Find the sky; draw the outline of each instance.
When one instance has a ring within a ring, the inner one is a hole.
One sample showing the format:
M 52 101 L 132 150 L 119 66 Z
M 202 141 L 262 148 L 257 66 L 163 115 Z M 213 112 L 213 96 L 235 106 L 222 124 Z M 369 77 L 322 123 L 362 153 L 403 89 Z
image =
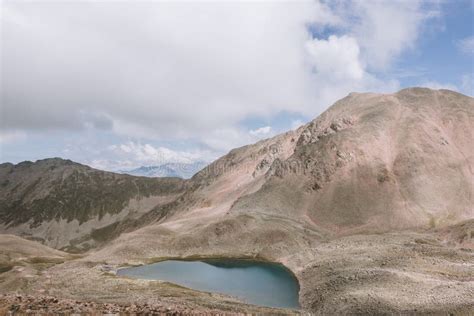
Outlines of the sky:
M 210 162 L 232 149 L 297 127 L 315 118 L 337 100 L 354 91 L 389 93 L 411 86 L 451 89 L 468 95 L 474 95 L 474 0 L 444 0 L 284 1 L 161 2 L 157 1 L 17 1 L 0 0 L 0 162 L 33 161 L 50 157 L 62 157 L 105 170 L 124 170 L 170 162 L 187 163 L 198 161 Z

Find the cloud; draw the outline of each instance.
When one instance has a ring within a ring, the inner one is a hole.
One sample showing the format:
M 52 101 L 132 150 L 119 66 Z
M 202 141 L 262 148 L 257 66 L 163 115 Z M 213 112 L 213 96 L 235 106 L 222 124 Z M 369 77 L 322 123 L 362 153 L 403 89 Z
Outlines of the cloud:
M 3 143 L 8 143 L 10 142 L 22 140 L 26 138 L 27 136 L 25 132 L 21 131 L 0 131 L 0 144 Z M 1 155 L 1 151 L 0 153 Z
M 265 126 L 252 130 L 236 127 L 230 127 L 217 129 L 205 134 L 201 139 L 201 143 L 212 150 L 214 150 L 221 155 L 227 152 L 228 150 L 261 140 L 262 139 L 271 137 L 275 135 L 275 131 L 269 126 Z
M 65 4 L 54 2 L 35 3 L 27 2 L 8 2 L 6 16 L 12 14 L 29 22 L 25 26 L 3 18 L 2 75 L 2 128 L 47 129 L 82 129 L 99 113 L 111 119 L 114 130 L 122 134 L 138 128 L 149 129 L 158 137 L 186 136 L 232 125 L 249 114 L 269 115 L 290 106 L 299 108 L 308 107 L 314 95 L 308 80 L 310 75 L 303 62 L 305 52 L 302 44 L 309 36 L 306 27 L 307 23 L 328 23 L 333 17 L 317 9 L 325 6 L 314 2 L 297 3 L 290 6 L 281 3 L 106 3 L 77 2 Z
M 434 81 L 428 81 L 420 84 L 419 86 L 438 90 L 441 89 L 446 89 L 454 91 L 459 91 L 458 87 L 452 84 L 448 83 L 441 83 Z
M 403 1 L 364 0 L 366 1 L 353 1 L 350 6 L 344 5 L 340 11 L 347 17 L 343 20 L 347 21 L 347 30 L 350 35 L 356 38 L 361 48 L 362 56 L 364 62 L 369 69 L 380 70 L 384 70 L 390 67 L 394 60 L 404 52 L 414 48 L 416 41 L 422 30 L 423 23 L 430 19 L 440 16 L 439 8 L 435 1 L 431 1 L 429 7 L 426 2 L 419 0 Z
M 384 80 L 376 71 L 387 68 L 405 51 L 413 48 L 421 30 L 421 26 L 433 13 L 425 9 L 420 1 L 351 1 L 258 2 L 101 2 L 74 1 L 68 2 L 2 2 L 1 110 L 0 130 L 42 131 L 49 130 L 65 132 L 88 130 L 96 130 L 134 139 L 179 140 L 193 140 L 219 153 L 271 134 L 272 130 L 244 130 L 238 124 L 247 117 L 269 117 L 283 111 L 313 118 L 338 99 L 352 91 L 393 91 L 399 87 L 397 80 Z M 130 147 L 132 158 L 166 156 L 166 151 L 155 147 L 146 149 L 146 144 Z
M 317 39 L 307 42 L 307 49 L 312 58 L 311 60 L 314 67 L 315 72 L 319 75 L 327 77 L 331 77 L 336 80 L 354 80 L 356 81 L 362 79 L 364 75 L 364 70 L 360 62 L 359 57 L 360 50 L 357 42 L 354 38 L 347 36 L 339 37 L 332 35 L 326 40 L 321 40 Z
M 446 89 L 462 93 L 470 96 L 474 95 L 474 74 L 465 74 L 460 77 L 458 84 L 446 83 L 442 83 L 435 81 L 426 81 L 419 84 L 419 86 L 423 87 L 427 87 L 433 89 Z
M 464 74 L 462 77 L 461 81 L 461 85 L 463 93 L 468 94 L 466 95 L 474 96 L 474 74 L 470 73 L 472 74 Z
M 216 158 L 212 152 L 204 150 L 193 150 L 183 151 L 175 150 L 162 146 L 154 146 L 150 144 L 133 141 L 129 141 L 124 143 L 110 145 L 101 152 L 96 157 L 85 162 L 95 168 L 114 171 L 131 169 L 143 166 L 155 166 L 170 163 L 192 163 L 198 161 L 204 161 L 209 162 Z
M 175 151 L 165 147 L 155 147 L 149 144 L 143 144 L 131 141 L 123 144 L 109 146 L 108 149 L 115 154 L 123 156 L 128 156 L 135 161 L 141 162 L 147 164 L 162 164 L 170 162 L 183 163 L 189 163 L 202 158 L 202 153 L 198 152 Z
M 347 35 L 339 36 L 331 35 L 327 40 L 316 38 L 306 43 L 308 55 L 308 63 L 312 66 L 313 72 L 312 80 L 317 89 L 319 102 L 326 104 L 331 104 L 338 98 L 342 97 L 341 92 L 347 93 L 354 91 L 393 91 L 399 88 L 399 83 L 395 80 L 384 81 L 379 79 L 374 75 L 368 72 L 361 57 L 359 44 L 355 38 Z
M 249 133 L 251 135 L 257 137 L 268 137 L 272 131 L 272 128 L 269 126 L 265 126 L 254 130 L 250 130 Z
M 469 54 L 474 54 L 474 36 L 470 36 L 468 37 L 467 37 L 457 41 L 456 44 L 458 48 L 462 53 Z
M 305 123 L 301 120 L 297 119 L 298 120 L 293 120 L 291 123 L 291 127 L 293 130 L 298 128 L 304 124 Z

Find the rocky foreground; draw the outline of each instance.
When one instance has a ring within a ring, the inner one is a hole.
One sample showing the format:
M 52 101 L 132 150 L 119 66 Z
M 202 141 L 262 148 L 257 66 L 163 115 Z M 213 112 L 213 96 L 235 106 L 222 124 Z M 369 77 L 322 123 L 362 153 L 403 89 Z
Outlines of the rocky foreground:
M 0 314 L 5 315 L 32 314 L 76 314 L 99 315 L 107 314 L 111 315 L 116 314 L 162 314 L 171 315 L 194 314 L 192 310 L 177 306 L 169 307 L 165 307 L 159 304 L 150 305 L 146 304 L 124 304 L 102 303 L 65 299 L 59 299 L 55 297 L 38 295 L 39 296 L 7 294 L 0 295 Z

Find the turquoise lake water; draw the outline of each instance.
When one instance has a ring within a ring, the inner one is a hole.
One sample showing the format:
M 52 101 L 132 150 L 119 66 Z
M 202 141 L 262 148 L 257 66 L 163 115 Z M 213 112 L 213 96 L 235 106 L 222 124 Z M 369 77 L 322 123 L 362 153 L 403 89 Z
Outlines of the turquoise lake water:
M 298 296 L 299 285 L 296 279 L 289 270 L 282 265 L 255 261 L 227 259 L 211 259 L 213 260 L 187 261 L 169 260 L 142 266 L 119 269 L 116 274 L 135 278 L 166 281 L 197 290 L 225 294 L 236 297 L 247 303 L 264 306 L 290 308 L 299 308 Z

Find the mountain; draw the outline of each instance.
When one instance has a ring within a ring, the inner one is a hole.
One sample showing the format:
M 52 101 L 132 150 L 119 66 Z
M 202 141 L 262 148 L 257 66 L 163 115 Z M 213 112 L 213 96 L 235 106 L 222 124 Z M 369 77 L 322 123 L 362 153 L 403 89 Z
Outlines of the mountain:
M 154 177 L 176 177 L 184 179 L 189 179 L 195 174 L 207 165 L 207 163 L 202 161 L 198 161 L 191 163 L 168 163 L 156 166 L 144 166 L 130 170 L 120 170 L 119 173 L 127 174 L 135 176 Z
M 352 94 L 338 102 L 316 119 L 299 129 L 289 144 L 291 154 L 287 156 L 283 147 L 274 142 L 276 155 L 257 161 L 257 172 L 265 172 L 265 180 L 261 187 L 235 201 L 229 212 L 255 211 L 308 219 L 312 225 L 341 234 L 374 231 L 386 231 L 420 227 L 436 227 L 472 218 L 474 211 L 474 103 L 472 98 L 447 90 L 436 91 L 420 88 L 404 89 L 394 95 L 365 94 Z
M 321 314 L 399 314 L 467 312 L 472 301 L 472 282 L 468 270 L 473 268 L 474 254 L 461 248 L 473 244 L 473 235 L 469 233 L 474 221 L 474 99 L 452 91 L 409 88 L 393 94 L 353 93 L 336 103 L 314 120 L 297 129 L 257 143 L 232 150 L 200 171 L 187 182 L 188 189 L 160 221 L 120 236 L 87 258 L 95 262 L 105 261 L 119 266 L 124 263 L 139 264 L 151 258 L 244 257 L 283 263 L 294 272 L 300 283 L 300 301 L 305 311 Z M 431 293 L 429 300 L 418 293 Z
M 42 242 L 57 249 L 74 250 L 85 250 L 97 244 L 98 238 L 96 230 L 109 225 L 117 225 L 118 221 L 139 217 L 160 205 L 168 203 L 181 194 L 184 189 L 184 181 L 177 178 L 152 178 L 135 177 L 96 170 L 87 166 L 58 158 L 53 158 L 32 162 L 26 161 L 15 165 L 6 163 L 0 165 L 0 232 L 15 234 Z
M 197 173 L 191 180 L 193 200 L 204 200 L 208 208 L 222 208 L 222 214 L 262 214 L 301 220 L 311 226 L 332 234 L 349 234 L 361 232 L 381 232 L 414 228 L 428 228 L 446 225 L 473 218 L 474 207 L 474 102 L 472 98 L 447 90 L 432 90 L 424 88 L 409 88 L 394 94 L 354 93 L 337 102 L 317 118 L 296 130 L 234 150 Z M 190 217 L 184 211 L 182 217 Z
M 41 236 L 40 242 L 62 250 L 68 243 L 89 251 L 84 258 L 53 267 L 54 279 L 44 279 L 43 275 L 28 284 L 32 289 L 43 289 L 45 283 L 50 292 L 78 299 L 110 300 L 110 292 L 119 300 L 134 303 L 134 299 L 146 301 L 156 297 L 155 289 L 180 306 L 212 306 L 223 311 L 260 312 L 222 299 L 179 293 L 166 284 L 152 285 L 105 275 L 100 268 L 104 262 L 113 267 L 157 261 L 169 258 L 238 257 L 280 262 L 293 271 L 300 284 L 300 301 L 304 312 L 320 314 L 444 314 L 455 312 L 468 314 L 472 303 L 472 291 L 474 203 L 474 99 L 452 91 L 410 87 L 393 94 L 353 93 L 337 102 L 317 118 L 297 129 L 254 144 L 235 149 L 207 166 L 187 180 L 172 178 L 148 178 L 102 172 L 67 161 L 5 164 L 0 167 L 0 220 L 6 232 L 33 237 Z M 136 203 L 141 205 L 136 214 L 128 210 Z M 130 299 L 130 287 L 135 293 Z M 71 284 L 80 287 L 79 293 Z

